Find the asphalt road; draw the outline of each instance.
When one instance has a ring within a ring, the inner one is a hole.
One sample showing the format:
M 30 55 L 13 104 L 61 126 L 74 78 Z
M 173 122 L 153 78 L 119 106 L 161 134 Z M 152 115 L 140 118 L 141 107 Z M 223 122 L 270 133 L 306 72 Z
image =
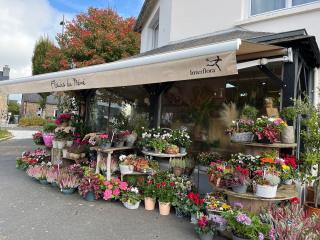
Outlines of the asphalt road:
M 25 134 L 18 134 L 15 138 L 8 141 L 0 142 L 0 240 L 100 240 L 149 240 L 153 239 L 162 240 L 174 240 L 181 239 L 186 240 L 197 239 L 197 235 L 194 233 L 193 226 L 186 220 L 181 220 L 177 218 L 172 214 L 166 217 L 158 215 L 158 211 L 146 211 L 141 207 L 137 210 L 128 210 L 123 207 L 121 203 L 112 203 L 103 201 L 89 202 L 82 200 L 78 194 L 74 194 L 69 196 L 64 195 L 54 188 L 42 185 L 32 180 L 22 171 L 15 168 L 15 158 L 20 155 L 22 151 L 35 148 L 31 139 L 23 139 Z

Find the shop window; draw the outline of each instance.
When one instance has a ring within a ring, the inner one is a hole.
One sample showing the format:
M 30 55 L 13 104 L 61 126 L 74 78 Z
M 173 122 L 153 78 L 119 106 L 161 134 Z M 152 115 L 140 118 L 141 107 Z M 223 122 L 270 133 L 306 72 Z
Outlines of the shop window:
M 317 2 L 319 0 L 292 0 L 292 4 L 293 6 L 305 4 L 313 2 Z

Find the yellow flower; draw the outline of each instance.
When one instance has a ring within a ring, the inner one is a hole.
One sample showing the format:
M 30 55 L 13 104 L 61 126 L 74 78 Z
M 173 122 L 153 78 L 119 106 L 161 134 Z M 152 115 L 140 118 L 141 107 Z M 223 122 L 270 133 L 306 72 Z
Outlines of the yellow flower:
M 285 172 L 286 171 L 290 170 L 290 167 L 289 166 L 284 164 L 283 166 L 282 164 L 282 168 Z

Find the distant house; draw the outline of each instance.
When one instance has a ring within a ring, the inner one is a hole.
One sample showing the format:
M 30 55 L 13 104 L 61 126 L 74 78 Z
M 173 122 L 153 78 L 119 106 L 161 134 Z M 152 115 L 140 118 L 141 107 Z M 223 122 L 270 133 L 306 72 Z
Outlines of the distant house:
M 7 95 L 0 95 L 0 120 L 7 119 L 7 111 L 8 107 L 7 102 Z M 0 70 L 0 81 L 4 80 L 8 80 L 9 79 L 9 75 L 10 69 L 6 64 L 1 72 Z
M 37 116 L 42 115 L 42 110 L 40 107 L 40 103 L 42 99 L 40 95 L 38 94 L 23 94 L 22 96 L 20 114 L 21 112 L 21 116 Z M 58 98 L 55 96 L 52 95 L 48 96 L 47 101 L 45 112 L 45 116 L 48 117 L 56 117 L 58 113 Z

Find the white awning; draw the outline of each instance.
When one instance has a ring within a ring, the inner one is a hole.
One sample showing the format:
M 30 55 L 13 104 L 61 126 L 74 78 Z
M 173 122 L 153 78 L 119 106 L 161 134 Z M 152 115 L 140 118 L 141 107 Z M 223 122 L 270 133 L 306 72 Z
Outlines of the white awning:
M 101 88 L 108 88 L 147 84 L 175 81 L 184 80 L 190 80 L 204 78 L 225 76 L 237 74 L 237 57 L 249 58 L 260 53 L 268 54 L 282 49 L 281 47 L 269 45 L 246 42 L 236 38 L 235 40 L 180 50 L 141 57 L 127 59 L 115 62 L 51 73 L 4 81 L 0 81 L 0 93 L 4 94 L 21 93 L 30 93 L 51 92 Z

